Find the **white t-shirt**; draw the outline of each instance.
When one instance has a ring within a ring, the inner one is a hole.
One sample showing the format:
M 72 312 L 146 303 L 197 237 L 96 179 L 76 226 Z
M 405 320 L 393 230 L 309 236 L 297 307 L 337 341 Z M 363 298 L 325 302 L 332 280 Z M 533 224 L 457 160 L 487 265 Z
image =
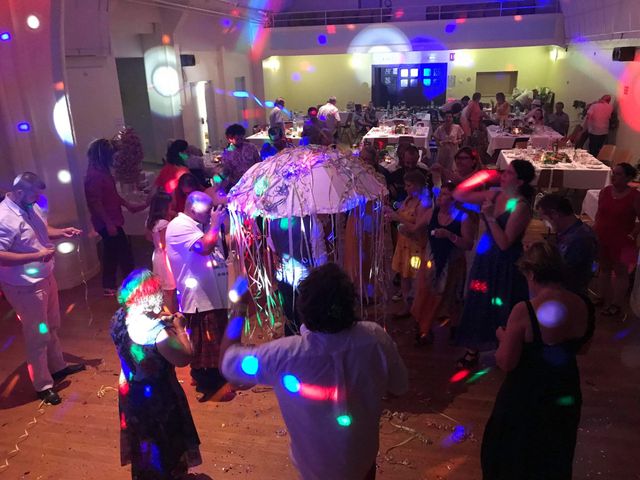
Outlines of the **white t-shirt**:
M 362 479 L 374 464 L 379 446 L 379 421 L 382 409 L 381 397 L 388 392 L 399 395 L 408 390 L 408 373 L 393 341 L 380 326 L 372 322 L 359 322 L 348 330 L 333 334 L 312 332 L 302 326 L 300 336 L 285 337 L 256 347 L 231 346 L 224 355 L 221 368 L 223 375 L 232 382 L 240 384 L 261 384 L 273 386 L 280 408 L 291 438 L 291 457 L 304 480 Z M 242 370 L 243 360 L 251 354 L 257 358 L 258 369 L 255 375 L 248 375 Z
M 597 102 L 592 104 L 587 113 L 586 122 L 586 127 L 589 133 L 593 135 L 606 135 L 609 131 L 609 124 L 613 111 L 613 106 L 609 103 L 601 102 Z
M 161 238 L 162 231 L 166 229 L 169 222 L 165 219 L 161 219 L 156 222 L 151 232 L 154 246 L 154 251 L 152 255 L 152 260 L 153 272 L 160 277 L 163 290 L 174 290 L 176 287 L 172 272 L 168 260 L 166 252 L 166 245 L 163 244 Z
M 213 253 L 209 255 L 203 255 L 193 250 L 194 244 L 205 235 L 200 224 L 184 213 L 180 213 L 168 225 L 165 236 L 167 254 L 176 285 L 180 311 L 184 313 L 195 313 L 228 308 L 228 272 L 220 238 Z
M 338 108 L 334 104 L 330 103 L 326 103 L 325 105 L 321 106 L 318 112 L 318 117 L 321 121 L 325 121 L 327 128 L 332 131 L 332 132 L 336 130 L 341 120 Z
M 38 205 L 34 204 L 31 211 L 25 211 L 8 196 L 0 204 L 0 251 L 19 253 L 32 253 L 55 245 L 49 240 L 46 217 Z M 47 262 L 36 261 L 21 265 L 7 266 L 0 266 L 0 281 L 15 286 L 27 286 L 37 283 L 52 274 L 55 262 L 51 259 Z

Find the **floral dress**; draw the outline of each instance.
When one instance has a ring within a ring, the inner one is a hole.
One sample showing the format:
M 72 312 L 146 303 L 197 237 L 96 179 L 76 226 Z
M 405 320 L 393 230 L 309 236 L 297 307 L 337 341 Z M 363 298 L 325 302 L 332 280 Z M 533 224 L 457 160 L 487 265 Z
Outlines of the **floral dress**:
M 111 335 L 121 362 L 121 370 L 119 386 L 119 410 L 121 457 L 121 465 L 131 464 L 132 480 L 172 479 L 181 473 L 186 473 L 188 467 L 202 464 L 199 448 L 200 442 L 185 395 L 177 379 L 174 366 L 159 353 L 155 340 L 165 326 L 160 322 L 147 319 L 136 319 L 135 330 L 137 343 L 133 341 L 126 323 L 126 310 L 120 308 L 112 318 Z

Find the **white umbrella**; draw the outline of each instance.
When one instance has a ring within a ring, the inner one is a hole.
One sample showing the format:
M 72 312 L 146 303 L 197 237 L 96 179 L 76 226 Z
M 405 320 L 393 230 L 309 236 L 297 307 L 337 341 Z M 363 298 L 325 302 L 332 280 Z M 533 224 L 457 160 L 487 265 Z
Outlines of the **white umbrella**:
M 253 165 L 230 191 L 228 197 L 228 207 L 231 212 L 240 213 L 254 217 L 259 216 L 269 219 L 296 217 L 304 217 L 310 215 L 345 212 L 371 200 L 381 200 L 388 192 L 382 180 L 373 169 L 335 149 L 318 146 L 307 146 L 286 149 L 262 162 Z

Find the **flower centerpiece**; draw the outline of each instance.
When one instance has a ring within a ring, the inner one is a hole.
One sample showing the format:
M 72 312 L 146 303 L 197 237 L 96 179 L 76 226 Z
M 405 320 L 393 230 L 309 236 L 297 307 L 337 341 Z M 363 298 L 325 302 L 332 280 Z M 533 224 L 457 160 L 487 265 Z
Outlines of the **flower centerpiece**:
M 554 165 L 560 163 L 571 163 L 571 159 L 567 154 L 563 152 L 558 152 L 548 151 L 543 154 L 542 159 L 542 163 L 547 165 L 552 164 Z
M 116 153 L 114 157 L 114 170 L 116 179 L 123 184 L 137 184 L 140 178 L 141 170 L 141 164 L 144 157 L 143 148 L 140 138 L 132 127 L 124 127 L 113 137 L 113 143 L 116 149 Z

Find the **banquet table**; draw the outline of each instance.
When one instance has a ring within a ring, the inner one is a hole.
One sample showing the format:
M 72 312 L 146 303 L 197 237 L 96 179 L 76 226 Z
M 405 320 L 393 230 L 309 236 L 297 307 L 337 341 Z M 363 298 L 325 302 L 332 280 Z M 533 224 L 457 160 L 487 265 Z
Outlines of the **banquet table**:
M 263 144 L 269 140 L 268 133 L 264 131 L 262 131 L 245 138 L 246 140 L 255 145 L 258 149 L 262 148 Z M 302 138 L 297 134 L 292 135 L 288 133 L 286 136 L 288 140 L 289 140 L 297 146 Z
M 573 149 L 561 149 L 560 152 L 564 152 L 573 160 L 569 163 L 560 163 L 553 165 L 546 165 L 539 161 L 544 150 L 535 149 L 512 149 L 501 151 L 497 161 L 497 169 L 504 170 L 514 159 L 523 159 L 532 162 L 536 171 L 536 178 L 533 184 L 537 184 L 541 174 L 545 169 L 551 172 L 548 181 L 550 185 L 555 172 L 562 172 L 562 187 L 567 188 L 588 190 L 589 189 L 601 189 L 610 183 L 611 169 L 584 150 L 575 150 L 575 157 Z M 540 185 L 541 188 L 545 188 L 549 185 L 545 181 L 545 185 Z
M 492 155 L 496 150 L 503 149 L 512 149 L 517 138 L 527 139 L 531 138 L 533 148 L 550 148 L 553 142 L 562 138 L 562 135 L 549 127 L 545 126 L 543 130 L 529 134 L 513 134 L 502 130 L 499 126 L 492 125 L 487 127 L 488 143 L 487 154 Z
M 587 215 L 591 219 L 595 221 L 596 213 L 597 213 L 600 190 L 597 190 L 588 190 L 583 201 L 582 206 L 582 213 Z
M 427 148 L 429 144 L 430 133 L 430 129 L 428 126 L 415 128 L 411 131 L 415 133 L 408 133 L 400 135 L 393 133 L 394 129 L 382 126 L 380 127 L 375 127 L 369 130 L 362 140 L 372 143 L 377 139 L 388 140 L 388 144 L 397 144 L 400 136 L 410 136 L 414 139 L 413 143 L 418 147 L 423 148 Z

